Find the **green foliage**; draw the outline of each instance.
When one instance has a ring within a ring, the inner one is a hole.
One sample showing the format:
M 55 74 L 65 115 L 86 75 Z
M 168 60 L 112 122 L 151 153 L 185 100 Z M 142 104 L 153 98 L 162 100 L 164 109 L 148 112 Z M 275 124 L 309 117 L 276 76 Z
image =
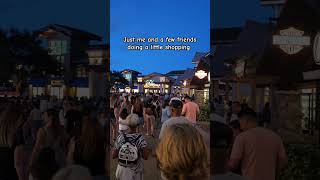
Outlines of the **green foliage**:
M 210 107 L 209 103 L 206 103 L 200 107 L 200 114 L 198 116 L 198 120 L 201 121 L 209 121 L 210 119 Z
M 319 146 L 315 145 L 307 144 L 288 144 L 287 146 L 286 144 L 286 149 L 289 160 L 288 165 L 281 174 L 279 180 L 313 180 L 320 179 L 320 150 Z

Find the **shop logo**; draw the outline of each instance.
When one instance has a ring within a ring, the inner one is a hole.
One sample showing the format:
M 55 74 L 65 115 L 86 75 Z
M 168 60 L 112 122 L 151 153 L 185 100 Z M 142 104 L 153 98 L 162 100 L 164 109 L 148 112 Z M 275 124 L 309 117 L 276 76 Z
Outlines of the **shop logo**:
M 320 31 L 316 36 L 314 40 L 313 52 L 314 56 L 314 60 L 317 65 L 320 65 Z
M 195 75 L 197 77 L 200 79 L 205 79 L 203 78 L 207 77 L 207 73 L 205 71 L 201 70 L 200 70 L 196 72 Z
M 292 27 L 284 30 L 282 30 L 280 31 L 280 35 L 274 35 L 273 38 L 273 44 L 275 45 L 279 45 L 280 49 L 281 49 L 286 53 L 290 55 L 296 54 L 302 50 L 305 46 L 310 46 L 310 37 L 306 36 L 302 36 L 304 35 L 304 31 L 300 31 Z

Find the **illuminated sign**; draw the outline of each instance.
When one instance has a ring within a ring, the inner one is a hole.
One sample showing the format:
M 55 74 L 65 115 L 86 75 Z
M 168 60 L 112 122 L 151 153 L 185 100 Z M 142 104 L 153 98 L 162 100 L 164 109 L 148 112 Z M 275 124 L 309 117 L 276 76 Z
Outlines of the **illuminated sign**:
M 143 82 L 143 78 L 142 77 L 138 77 L 137 79 L 139 83 Z
M 196 72 L 195 75 L 197 77 L 200 79 L 202 79 L 206 77 L 207 77 L 207 73 L 205 71 L 201 70 L 200 70 Z
M 144 88 L 160 88 L 160 84 L 156 84 L 155 85 L 154 80 L 147 80 L 145 86 L 144 84 Z
M 164 77 L 160 77 L 160 82 L 166 82 L 166 78 Z
M 320 65 L 320 31 L 316 36 L 314 40 L 313 52 L 314 56 L 314 60 L 317 65 Z
M 60 87 L 64 85 L 64 81 L 62 80 L 52 80 L 51 82 L 51 86 L 55 86 Z
M 309 46 L 310 44 L 310 37 L 306 36 L 302 36 L 304 35 L 304 32 L 291 27 L 292 28 L 290 28 L 283 30 L 280 31 L 280 35 L 274 35 L 273 38 L 273 44 L 275 45 L 279 45 L 280 49 L 281 49 L 286 53 L 291 55 L 296 54 L 302 50 L 305 46 Z

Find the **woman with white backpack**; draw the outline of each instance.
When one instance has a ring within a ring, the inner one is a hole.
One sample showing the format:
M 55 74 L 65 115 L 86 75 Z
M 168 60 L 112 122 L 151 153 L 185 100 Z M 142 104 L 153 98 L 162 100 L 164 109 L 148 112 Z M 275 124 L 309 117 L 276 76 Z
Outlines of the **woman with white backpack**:
M 139 116 L 135 114 L 132 114 L 127 117 L 126 121 L 129 128 L 127 132 L 121 133 L 116 139 L 114 148 L 112 152 L 112 156 L 114 159 L 118 158 L 118 164 L 116 172 L 116 178 L 122 180 L 143 180 L 144 170 L 143 160 L 141 159 L 147 160 L 149 155 L 149 150 L 147 147 L 147 142 L 142 134 L 138 133 L 137 129 L 139 125 Z

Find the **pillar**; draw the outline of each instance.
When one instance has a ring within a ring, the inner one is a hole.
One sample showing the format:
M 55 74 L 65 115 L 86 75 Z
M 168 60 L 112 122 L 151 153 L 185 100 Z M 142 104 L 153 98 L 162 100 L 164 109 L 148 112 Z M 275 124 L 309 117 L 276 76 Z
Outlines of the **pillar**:
M 256 101 L 257 97 L 256 97 L 257 95 L 256 90 L 257 92 L 256 87 L 256 80 L 251 80 L 251 106 L 256 112 L 257 110 Z

